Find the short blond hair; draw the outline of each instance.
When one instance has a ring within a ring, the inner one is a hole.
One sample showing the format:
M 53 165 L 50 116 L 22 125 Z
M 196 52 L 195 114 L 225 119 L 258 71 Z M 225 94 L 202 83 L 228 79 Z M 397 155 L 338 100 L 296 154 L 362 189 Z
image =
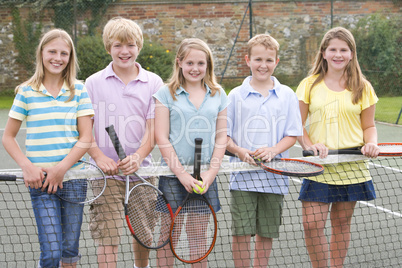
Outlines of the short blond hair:
M 277 60 L 279 56 L 278 55 L 280 46 L 276 39 L 271 36 L 268 34 L 260 34 L 255 36 L 248 41 L 247 48 L 247 52 L 249 57 L 251 56 L 251 52 L 252 48 L 258 45 L 262 45 L 267 49 L 271 49 L 275 50 L 276 54 L 276 58 Z
M 126 43 L 134 41 L 138 48 L 140 52 L 143 46 L 143 36 L 141 28 L 132 20 L 121 17 L 114 17 L 108 21 L 103 30 L 103 41 L 106 51 L 110 52 L 111 45 L 114 41 L 118 41 L 122 43 Z

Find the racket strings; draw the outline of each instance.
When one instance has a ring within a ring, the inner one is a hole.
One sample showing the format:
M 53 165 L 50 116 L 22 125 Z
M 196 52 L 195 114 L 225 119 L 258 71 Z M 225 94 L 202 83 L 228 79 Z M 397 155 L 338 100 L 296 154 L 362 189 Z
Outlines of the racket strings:
M 393 153 L 402 152 L 402 145 L 395 144 L 391 144 L 383 145 L 379 144 L 380 152 L 383 153 Z
M 187 261 L 198 261 L 206 257 L 213 246 L 215 231 L 215 225 L 211 210 L 208 204 L 204 201 L 200 199 L 189 199 L 184 205 L 180 211 L 176 216 L 173 223 L 171 240 L 172 248 L 179 259 Z
M 63 181 L 63 188 L 61 189 L 59 188 L 56 193 L 60 198 L 66 201 L 74 203 L 88 203 L 93 201 L 99 197 L 103 192 L 105 188 L 106 184 L 106 179 L 104 174 L 100 168 L 88 162 L 84 161 L 80 161 L 87 166 L 87 170 L 91 170 L 90 176 L 86 178 L 78 179 L 72 179 Z
M 261 164 L 261 165 L 271 169 L 279 170 L 288 172 L 297 173 L 313 173 L 318 171 L 322 168 L 318 166 L 313 163 L 291 160 L 283 160 L 277 159 L 279 160 L 274 160 L 270 162 L 259 163 Z
M 167 243 L 169 239 L 169 235 L 171 220 L 171 216 L 166 201 L 151 185 L 142 184 L 133 188 L 130 193 L 129 201 L 126 207 L 126 215 L 128 216 L 129 224 L 131 227 L 138 242 L 149 248 L 158 248 Z

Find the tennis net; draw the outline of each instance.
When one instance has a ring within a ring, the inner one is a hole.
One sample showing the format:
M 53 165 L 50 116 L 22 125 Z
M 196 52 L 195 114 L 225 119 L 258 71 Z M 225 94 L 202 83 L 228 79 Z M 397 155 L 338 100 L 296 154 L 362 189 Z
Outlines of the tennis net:
M 313 162 L 330 166 L 340 164 L 351 165 L 365 160 L 374 183 L 377 197 L 372 201 L 359 201 L 356 206 L 351 226 L 351 240 L 344 267 L 399 267 L 402 262 L 402 209 L 402 157 L 382 157 L 372 160 L 362 156 L 348 155 L 337 156 L 333 155 L 325 159 L 320 159 L 316 157 L 302 158 Z M 0 267 L 37 267 L 40 252 L 35 219 L 32 209 L 28 191 L 23 183 L 11 182 L 0 182 Z M 274 239 L 269 263 L 270 267 L 311 267 L 310 261 L 304 240 L 301 203 L 298 198 L 303 178 L 289 177 L 289 193 L 285 196 L 283 205 L 282 222 L 279 238 Z M 221 211 L 217 212 L 219 230 L 215 247 L 208 259 L 209 267 L 234 267 L 232 252 L 232 217 L 230 211 L 230 193 L 229 189 L 230 173 L 235 172 L 252 172 L 260 168 L 243 163 L 231 163 L 224 161 L 217 178 L 221 207 Z M 77 267 L 97 267 L 96 246 L 89 231 L 90 211 L 91 205 L 86 205 L 84 209 L 84 218 L 80 243 L 80 252 L 82 256 Z M 127 228 L 123 228 L 119 249 L 118 262 L 118 267 L 133 267 L 134 261 L 131 244 L 132 238 Z M 172 173 L 167 167 L 155 166 L 151 168 L 143 168 L 136 173 L 142 176 L 168 175 Z M 151 251 L 150 260 L 150 267 L 156 267 L 156 251 Z M 69 172 L 69 176 L 76 177 L 86 176 L 85 172 L 90 173 L 90 171 Z M 4 174 L 19 174 L 21 170 L 0 170 Z M 326 225 L 326 237 L 330 238 L 330 223 L 329 216 Z M 175 267 L 188 267 L 189 265 L 176 260 Z M 187 166 L 187 170 L 192 174 L 193 166 Z M 254 237 L 250 247 L 254 249 Z

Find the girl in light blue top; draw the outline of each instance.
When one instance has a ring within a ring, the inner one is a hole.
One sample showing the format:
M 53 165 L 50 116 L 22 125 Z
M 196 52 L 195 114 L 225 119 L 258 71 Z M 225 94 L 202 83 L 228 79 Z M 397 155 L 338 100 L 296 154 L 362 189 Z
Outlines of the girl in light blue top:
M 160 89 L 154 96 L 156 100 L 155 118 L 156 140 L 163 158 L 163 163 L 167 165 L 175 175 L 174 177 L 160 177 L 159 187 L 167 197 L 174 212 L 188 193 L 192 193 L 197 184 L 204 189 L 203 193 L 217 212 L 220 208 L 217 185 L 215 179 L 221 164 L 225 151 L 227 141 L 226 128 L 226 109 L 228 102 L 226 94 L 216 81 L 212 54 L 207 44 L 198 38 L 184 39 L 178 49 L 173 73 L 168 84 Z M 184 170 L 183 165 L 192 165 L 194 161 L 195 138 L 203 138 L 202 159 L 202 164 L 209 164 L 209 169 L 201 173 L 202 183 L 198 181 L 190 174 Z M 171 267 L 175 264 L 170 250 L 166 247 L 158 251 L 158 266 Z M 207 263 L 205 258 L 201 263 L 195 264 L 195 266 L 206 267 Z M 195 225 L 204 223 L 191 223 Z

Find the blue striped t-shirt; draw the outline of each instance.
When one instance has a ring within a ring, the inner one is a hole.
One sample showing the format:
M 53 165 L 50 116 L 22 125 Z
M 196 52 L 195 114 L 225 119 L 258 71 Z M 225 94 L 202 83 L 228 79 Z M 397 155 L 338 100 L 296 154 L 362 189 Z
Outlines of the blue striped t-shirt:
M 65 82 L 56 99 L 51 95 L 42 84 L 38 90 L 33 89 L 30 85 L 19 88 L 13 104 L 9 113 L 9 117 L 22 121 L 26 120 L 27 129 L 26 144 L 26 155 L 31 162 L 36 166 L 45 167 L 53 166 L 64 159 L 78 140 L 79 136 L 77 125 L 77 118 L 82 116 L 93 115 L 94 113 L 90 99 L 83 84 L 77 81 L 75 85 L 75 91 L 74 98 L 68 102 L 70 91 Z

